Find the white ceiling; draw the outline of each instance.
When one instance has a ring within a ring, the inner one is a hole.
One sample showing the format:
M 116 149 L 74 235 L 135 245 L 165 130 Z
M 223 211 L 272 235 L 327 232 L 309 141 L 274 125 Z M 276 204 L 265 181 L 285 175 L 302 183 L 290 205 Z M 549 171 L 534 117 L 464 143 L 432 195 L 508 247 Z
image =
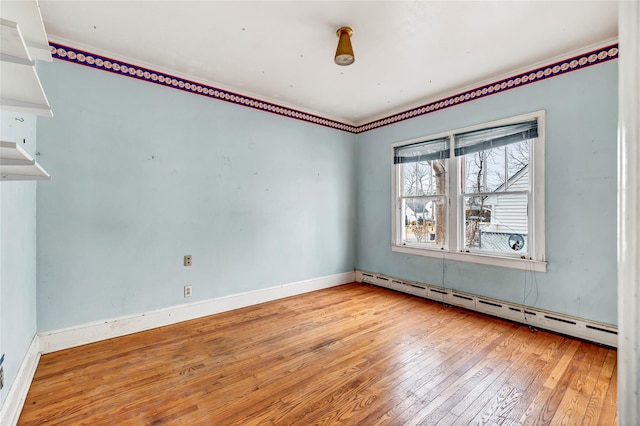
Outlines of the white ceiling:
M 47 34 L 51 40 L 199 81 L 356 125 L 414 106 L 479 82 L 493 79 L 592 45 L 614 40 L 617 36 L 617 1 L 579 1 L 564 2 L 518 1 L 287 1 L 59 1 L 39 0 Z M 335 30 L 345 24 L 355 29 L 352 39 L 356 60 L 352 66 L 341 67 L 332 63 L 337 41 Z

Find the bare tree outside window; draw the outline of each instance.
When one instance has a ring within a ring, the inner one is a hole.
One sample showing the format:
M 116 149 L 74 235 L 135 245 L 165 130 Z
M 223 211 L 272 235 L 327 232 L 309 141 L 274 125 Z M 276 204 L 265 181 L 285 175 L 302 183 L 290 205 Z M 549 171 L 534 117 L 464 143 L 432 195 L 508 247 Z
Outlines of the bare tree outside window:
M 446 227 L 445 204 L 442 196 L 446 193 L 446 173 L 445 160 L 430 160 L 404 164 L 402 167 L 401 182 L 405 209 L 405 231 L 407 240 L 419 243 L 429 243 L 443 246 L 445 242 Z
M 528 187 L 528 173 L 523 173 L 529 166 L 529 140 L 502 146 L 496 147 L 465 155 L 463 161 L 465 177 L 465 193 L 470 195 L 465 200 L 465 246 L 469 248 L 486 249 L 482 243 L 483 233 L 502 224 L 501 232 L 521 232 L 515 228 L 510 230 L 507 223 L 502 218 L 495 215 L 493 203 L 497 201 L 501 194 L 508 193 L 513 189 L 512 185 L 524 186 Z

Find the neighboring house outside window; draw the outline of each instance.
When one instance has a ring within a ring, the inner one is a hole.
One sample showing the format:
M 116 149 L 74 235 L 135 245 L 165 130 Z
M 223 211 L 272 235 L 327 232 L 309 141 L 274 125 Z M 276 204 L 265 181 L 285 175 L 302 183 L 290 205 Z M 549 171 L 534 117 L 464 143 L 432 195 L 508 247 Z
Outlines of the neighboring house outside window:
M 393 251 L 499 266 L 539 271 L 546 270 L 544 249 L 544 112 L 537 112 L 393 145 L 394 171 L 393 198 Z

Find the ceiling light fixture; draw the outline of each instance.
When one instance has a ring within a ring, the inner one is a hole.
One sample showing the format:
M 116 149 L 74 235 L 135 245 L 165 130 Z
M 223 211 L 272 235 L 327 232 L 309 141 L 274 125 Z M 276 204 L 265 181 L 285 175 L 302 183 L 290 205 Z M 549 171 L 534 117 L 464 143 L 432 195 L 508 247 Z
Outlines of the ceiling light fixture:
M 355 59 L 353 49 L 350 41 L 350 37 L 352 36 L 353 32 L 352 28 L 348 27 L 340 27 L 336 33 L 339 39 L 334 61 L 337 65 L 344 66 L 350 65 L 354 63 Z

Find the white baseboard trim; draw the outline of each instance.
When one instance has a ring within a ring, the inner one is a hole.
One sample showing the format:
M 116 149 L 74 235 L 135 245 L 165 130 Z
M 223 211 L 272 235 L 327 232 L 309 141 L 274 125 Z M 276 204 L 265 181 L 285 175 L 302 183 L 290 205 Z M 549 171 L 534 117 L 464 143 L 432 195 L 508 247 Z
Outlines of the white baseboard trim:
M 251 291 L 221 297 L 193 303 L 174 306 L 144 313 L 102 321 L 89 323 L 62 329 L 39 333 L 40 343 L 40 353 L 45 354 L 65 349 L 134 333 L 227 311 L 304 293 L 327 288 L 355 281 L 355 271 L 337 274 Z
M 14 381 L 0 410 L 0 425 L 12 426 L 16 425 L 23 407 L 28 392 L 40 358 L 40 345 L 39 336 L 35 335 L 25 356 Z

